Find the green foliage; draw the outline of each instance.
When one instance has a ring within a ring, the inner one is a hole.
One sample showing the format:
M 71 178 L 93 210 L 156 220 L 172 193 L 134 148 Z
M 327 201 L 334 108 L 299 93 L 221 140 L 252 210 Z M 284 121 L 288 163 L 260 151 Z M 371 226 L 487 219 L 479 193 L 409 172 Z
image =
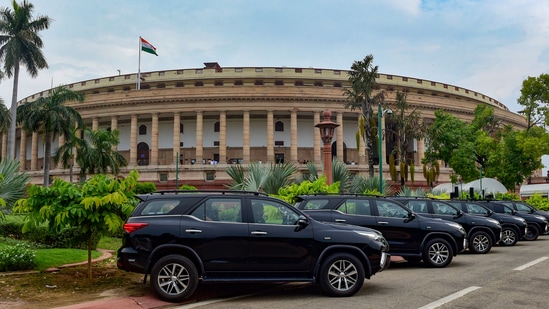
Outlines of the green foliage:
M 272 195 L 287 202 L 293 205 L 296 201 L 296 197 L 303 195 L 319 193 L 339 193 L 339 182 L 336 182 L 330 185 L 327 185 L 325 175 L 313 181 L 307 180 L 302 181 L 300 184 L 293 183 L 279 189 L 278 195 Z
M 51 187 L 30 186 L 28 190 L 28 198 L 19 200 L 14 208 L 15 212 L 28 213 L 28 220 L 25 224 L 24 231 L 45 222 L 49 231 L 59 232 L 66 228 L 75 227 L 82 233 L 87 235 L 88 250 L 89 254 L 88 274 L 91 279 L 91 254 L 93 239 L 108 232 L 113 233 L 120 231 L 122 225 L 136 205 L 136 201 L 133 197 L 133 188 L 137 182 L 138 174 L 134 169 L 125 179 L 99 174 L 83 183 L 75 185 L 59 179 L 55 180 Z
M 450 195 L 448 193 L 444 192 L 438 192 L 440 193 L 432 192 L 434 193 L 429 193 L 428 192 L 427 197 L 435 199 L 448 200 L 450 199 Z
M 525 202 L 539 210 L 542 210 L 549 211 L 549 199 L 545 197 L 544 198 L 541 194 L 535 193 L 525 201 Z
M 136 194 L 146 194 L 158 191 L 156 185 L 152 182 L 137 182 L 133 188 L 133 193 Z
M 395 195 L 400 196 L 406 196 L 421 197 L 425 197 L 427 196 L 427 192 L 424 189 L 420 188 L 414 190 L 414 189 L 404 186 L 403 186 L 400 191 Z
M 353 178 L 349 187 L 349 193 L 359 194 L 378 195 L 382 195 L 379 191 L 379 177 L 375 176 L 373 177 L 365 177 L 361 175 L 358 175 Z M 394 194 L 393 190 L 389 183 L 384 179 L 382 184 L 383 188 L 384 195 L 389 196 Z
M 524 107 L 522 113 L 525 117 L 527 121 L 527 131 L 536 126 L 548 125 L 548 117 L 549 112 L 548 108 L 549 98 L 549 74 L 543 73 L 536 77 L 529 77 L 522 82 L 521 95 L 517 101 L 517 102 Z
M 119 131 L 117 130 L 108 131 L 105 129 L 91 130 L 86 128 L 86 140 L 89 140 L 85 147 L 78 148 L 77 161 L 81 169 L 82 178 L 84 173 L 93 174 L 104 174 L 111 173 L 117 176 L 121 167 L 127 166 L 127 161 L 119 152 L 113 149 L 113 146 L 119 145 Z
M 197 189 L 197 188 L 191 185 L 183 185 L 179 187 L 179 190 L 194 191 L 198 190 Z
M 36 265 L 35 258 L 35 254 L 28 244 L 19 243 L 17 244 L 8 246 L 0 249 L 0 272 L 11 271 L 29 270 L 34 269 Z
M 20 164 L 18 160 L 14 160 L 2 159 L 0 162 L 0 200 L 5 201 L 0 204 L 0 214 L 5 211 L 10 212 L 17 200 L 23 197 L 25 193 L 25 189 L 30 177 L 26 174 L 19 171 L 20 167 Z
M 231 177 L 232 181 L 228 186 L 230 190 L 260 191 L 269 194 L 276 194 L 279 189 L 293 182 L 293 174 L 297 171 L 297 167 L 291 163 L 273 164 L 251 163 L 247 172 L 241 164 L 230 165 L 226 170 L 227 174 Z
M 496 192 L 495 199 L 498 200 L 514 200 L 519 201 L 521 200 L 520 196 L 516 193 L 508 192 L 498 192 L 497 194 Z

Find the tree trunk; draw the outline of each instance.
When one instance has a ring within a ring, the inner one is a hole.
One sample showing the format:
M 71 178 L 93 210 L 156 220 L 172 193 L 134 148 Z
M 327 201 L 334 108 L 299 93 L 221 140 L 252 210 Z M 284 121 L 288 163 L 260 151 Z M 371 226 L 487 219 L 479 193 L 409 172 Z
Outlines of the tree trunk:
M 88 241 L 87 245 L 88 253 L 88 264 L 87 269 L 88 273 L 88 277 L 91 281 L 92 277 L 92 237 L 93 234 L 92 234 L 91 232 L 88 236 Z
M 14 79 L 13 83 L 12 98 L 10 110 L 11 119 L 8 137 L 8 149 L 7 157 L 10 159 L 15 159 L 15 151 L 16 129 L 17 107 L 18 84 L 19 68 L 19 63 L 17 62 L 14 66 L 14 73 L 13 77 Z M 24 170 L 25 162 L 20 162 Z

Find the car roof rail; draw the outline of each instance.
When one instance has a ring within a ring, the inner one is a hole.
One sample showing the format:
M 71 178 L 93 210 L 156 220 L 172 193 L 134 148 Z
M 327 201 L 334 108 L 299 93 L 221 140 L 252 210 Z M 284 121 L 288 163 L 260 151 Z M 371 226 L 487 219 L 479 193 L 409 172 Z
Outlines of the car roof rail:
M 218 190 L 214 189 L 194 190 L 172 190 L 158 190 L 149 194 L 158 194 L 162 195 L 169 194 L 188 194 L 215 193 L 223 195 L 234 194 L 248 195 L 263 196 L 268 196 L 268 194 L 263 192 L 254 191 L 236 190 Z
M 321 192 L 317 192 L 319 193 L 314 193 L 300 194 L 300 196 L 354 196 L 361 197 L 359 196 L 370 197 L 374 197 L 385 198 L 386 196 L 376 194 L 372 194 L 352 193 L 335 193 Z

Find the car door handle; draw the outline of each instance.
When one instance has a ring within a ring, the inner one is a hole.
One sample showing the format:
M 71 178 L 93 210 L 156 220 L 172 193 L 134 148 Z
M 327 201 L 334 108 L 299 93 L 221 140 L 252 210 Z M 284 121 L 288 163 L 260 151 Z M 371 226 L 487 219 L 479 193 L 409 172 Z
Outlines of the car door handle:
M 346 220 L 344 219 L 335 219 L 335 222 L 346 222 Z
M 262 231 L 252 231 L 251 234 L 254 235 L 266 235 L 269 233 Z
M 379 221 L 378 224 L 384 225 L 388 225 L 390 223 L 386 221 Z
M 186 229 L 185 232 L 188 233 L 194 233 L 192 234 L 196 233 L 200 233 L 203 231 L 199 229 Z

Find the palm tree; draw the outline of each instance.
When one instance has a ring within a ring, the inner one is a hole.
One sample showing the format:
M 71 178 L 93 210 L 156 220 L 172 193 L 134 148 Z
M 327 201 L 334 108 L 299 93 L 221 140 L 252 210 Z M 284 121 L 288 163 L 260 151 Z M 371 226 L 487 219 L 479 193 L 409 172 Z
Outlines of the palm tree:
M 261 191 L 270 194 L 277 194 L 279 189 L 292 183 L 293 179 L 293 174 L 297 171 L 297 167 L 293 163 L 271 164 L 251 163 L 247 172 L 240 164 L 229 166 L 226 170 L 227 174 L 232 178 L 232 182 L 228 186 L 230 190 Z
M 9 128 L 11 122 L 11 118 L 10 113 L 6 106 L 5 107 L 4 102 L 0 97 L 0 133 L 2 133 L 6 132 Z
M 358 109 L 362 111 L 361 126 L 358 131 L 360 135 L 364 140 L 368 156 L 369 174 L 371 179 L 374 175 L 375 139 L 376 127 L 376 117 L 374 114 L 373 107 L 384 104 L 385 90 L 379 90 L 376 82 L 378 66 L 373 66 L 373 55 L 370 54 L 361 61 L 356 61 L 352 64 L 348 79 L 352 86 L 345 89 L 344 93 L 349 101 L 345 104 L 345 108 L 350 108 L 351 110 Z M 379 91 L 376 93 L 373 91 Z
M 5 208 L 6 210 L 10 211 L 17 200 L 24 197 L 25 189 L 30 177 L 24 173 L 19 173 L 19 161 L 15 160 L 2 159 L 0 162 L 0 200 L 2 200 L 6 203 Z M 1 215 L 4 211 L 0 211 Z
M 74 108 L 65 105 L 66 102 L 75 101 L 83 102 L 84 98 L 83 94 L 70 90 L 66 86 L 61 86 L 53 89 L 47 97 L 41 97 L 37 100 L 20 106 L 17 120 L 21 123 L 24 130 L 35 132 L 43 131 L 44 137 L 44 186 L 48 186 L 49 182 L 49 173 L 51 162 L 51 147 L 52 141 L 57 135 L 70 136 L 73 127 L 84 128 L 84 124 L 81 116 Z
M 100 129 L 93 131 L 89 128 L 85 130 L 85 139 L 89 141 L 82 143 L 77 149 L 77 161 L 81 169 L 81 176 L 85 176 L 86 173 L 93 174 L 105 174 L 110 173 L 117 175 L 120 171 L 121 167 L 127 166 L 127 161 L 121 154 L 113 149 L 113 146 L 118 145 L 119 141 L 119 131 L 117 130 L 109 131 L 105 129 Z
M 13 85 L 11 105 L 11 121 L 9 129 L 8 140 L 8 158 L 14 158 L 15 154 L 15 139 L 17 112 L 17 102 L 18 82 L 21 63 L 32 77 L 36 77 L 40 69 L 48 68 L 47 62 L 42 52 L 43 42 L 37 32 L 48 28 L 51 20 L 48 16 L 39 16 L 33 20 L 32 12 L 35 6 L 25 0 L 19 4 L 14 0 L 12 3 L 13 10 L 7 7 L 0 9 L 0 60 L 3 64 L 4 71 L 5 75 L 9 78 L 13 77 Z
M 69 180 L 72 184 L 73 180 L 73 176 L 74 160 L 76 153 L 90 145 L 85 140 L 78 137 L 78 133 L 81 130 L 76 128 L 72 130 L 69 136 L 65 136 L 65 143 L 59 147 L 53 159 L 55 164 L 62 163 L 63 168 L 69 168 Z

